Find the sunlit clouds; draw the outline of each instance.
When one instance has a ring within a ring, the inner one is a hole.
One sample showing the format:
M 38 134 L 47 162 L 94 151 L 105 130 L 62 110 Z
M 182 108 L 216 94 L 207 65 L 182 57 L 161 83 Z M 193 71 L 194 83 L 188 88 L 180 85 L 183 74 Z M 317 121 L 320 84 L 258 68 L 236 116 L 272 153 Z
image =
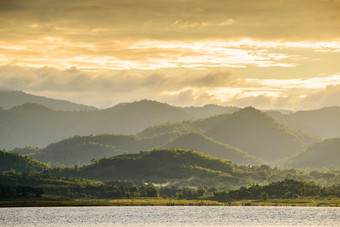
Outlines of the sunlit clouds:
M 12 46 L 10 42 L 0 42 L 0 46 L 3 58 L 2 65 L 11 64 L 22 66 L 41 67 L 46 66 L 66 69 L 74 66 L 80 68 L 87 70 L 100 70 L 98 71 L 131 69 L 148 70 L 174 68 L 189 68 L 196 69 L 221 67 L 238 68 L 243 68 L 248 66 L 261 67 L 293 67 L 304 59 L 308 59 L 308 56 L 299 55 L 299 50 L 304 50 L 332 52 L 339 52 L 340 48 L 340 41 L 326 42 L 272 42 L 247 39 L 243 39 L 236 41 L 214 41 L 192 42 L 170 41 L 148 41 L 126 42 L 112 41 L 106 44 L 81 42 L 73 42 L 67 41 L 61 38 L 51 37 L 45 37 L 40 40 L 32 40 L 24 41 Z M 294 54 L 282 53 L 282 50 L 287 51 L 293 50 Z
M 184 0 L 162 1 L 76 0 L 70 1 L 48 0 L 41 1 L 1 0 L 0 7 L 0 88 L 22 90 L 30 93 L 102 107 L 112 106 L 118 103 L 146 99 L 151 99 L 183 106 L 212 104 L 244 106 L 251 105 L 261 108 L 316 108 L 331 105 L 340 105 L 339 89 L 340 85 L 340 2 L 333 0 L 301 0 L 297 1 L 247 0 L 242 1 L 234 0 Z

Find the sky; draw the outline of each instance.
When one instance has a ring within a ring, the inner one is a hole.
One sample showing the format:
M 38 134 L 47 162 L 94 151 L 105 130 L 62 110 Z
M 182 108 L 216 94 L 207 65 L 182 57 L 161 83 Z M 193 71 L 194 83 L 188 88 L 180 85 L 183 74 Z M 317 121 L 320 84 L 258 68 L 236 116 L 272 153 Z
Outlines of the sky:
M 0 89 L 21 90 L 31 94 L 66 100 L 98 107 L 105 108 L 121 103 L 149 99 L 167 103 L 178 106 L 201 106 L 207 104 L 213 104 L 242 107 L 249 106 L 265 109 L 314 109 L 330 106 L 340 105 L 340 0 L 188 0 L 173 0 L 169 1 L 155 0 L 32 0 L 28 1 L 16 0 L 0 0 Z

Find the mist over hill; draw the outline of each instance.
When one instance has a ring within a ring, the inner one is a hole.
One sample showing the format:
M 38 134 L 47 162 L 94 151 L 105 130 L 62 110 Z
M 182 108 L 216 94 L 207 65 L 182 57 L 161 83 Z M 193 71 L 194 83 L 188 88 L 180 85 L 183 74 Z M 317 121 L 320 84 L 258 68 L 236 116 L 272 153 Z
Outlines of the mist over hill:
M 68 101 L 62 100 L 58 100 L 50 98 L 28 94 L 24 92 L 20 91 L 8 91 L 0 90 L 0 106 L 6 109 L 10 109 L 13 107 L 25 104 L 26 103 L 34 103 L 43 105 L 49 108 L 54 110 L 73 111 L 87 111 L 94 110 L 98 109 L 96 107 L 79 104 Z
M 78 136 L 59 141 L 51 144 L 44 148 L 28 147 L 12 149 L 12 152 L 23 154 L 43 162 L 52 164 L 53 166 L 68 165 L 83 165 L 102 158 L 115 156 L 125 153 L 136 153 L 142 150 L 149 150 L 159 148 L 180 148 L 194 150 L 220 158 L 228 159 L 239 164 L 251 164 L 256 165 L 263 164 L 263 161 L 237 148 L 232 147 L 229 145 L 220 143 L 204 135 L 193 132 L 183 134 L 170 132 L 156 135 L 149 137 L 141 137 L 132 135 L 107 134 L 92 136 Z
M 212 116 L 221 114 L 226 113 L 232 113 L 240 109 L 238 107 L 226 106 L 221 106 L 213 104 L 208 104 L 201 107 L 193 107 L 195 106 L 187 107 L 182 107 L 181 109 L 193 116 L 197 118 L 206 118 Z
M 113 133 L 132 134 L 151 126 L 167 122 L 176 122 L 194 118 L 176 107 L 171 106 L 167 104 L 146 100 L 118 105 L 111 108 L 102 110 L 75 112 L 76 111 L 56 111 L 35 103 L 27 103 L 8 110 L 4 109 L 0 109 L 0 132 L 3 136 L 0 139 L 0 148 L 7 149 L 11 149 L 15 147 L 34 146 L 42 147 L 61 139 L 77 135 L 85 135 L 109 133 Z
M 297 168 L 309 168 L 313 169 L 324 168 L 340 168 L 340 138 L 333 138 L 331 139 L 327 139 L 321 142 L 314 144 L 310 146 L 304 151 L 299 153 L 295 156 L 291 157 L 284 165 L 287 166 Z
M 197 151 L 208 154 L 215 157 L 231 160 L 239 164 L 251 164 L 256 165 L 263 164 L 263 161 L 258 158 L 247 153 L 237 148 L 229 146 L 231 145 L 221 143 L 201 134 L 192 132 L 190 133 L 184 134 L 164 145 L 164 147 L 173 148 L 189 149 Z
M 264 160 L 273 162 L 281 159 L 289 157 L 302 150 L 307 146 L 312 144 L 318 141 L 318 139 L 310 135 L 290 128 L 277 122 L 265 113 L 251 107 L 247 107 L 231 114 L 222 114 L 207 118 L 194 121 L 187 121 L 180 123 L 160 125 L 146 129 L 139 133 L 138 136 L 149 136 L 162 133 L 171 132 L 185 132 L 189 130 L 199 132 L 221 143 L 229 145 L 240 149 L 256 157 Z
M 268 112 L 269 115 L 279 122 L 288 126 L 295 129 L 299 130 L 304 131 L 310 134 L 315 135 L 321 138 L 327 138 L 340 137 L 340 106 L 335 106 L 333 107 L 328 107 L 320 109 L 314 110 L 303 111 L 299 111 L 287 114 L 283 114 L 276 111 L 272 111 Z
M 48 163 L 61 163 L 66 165 L 85 164 L 93 160 L 125 153 L 134 153 L 143 150 L 166 147 L 196 150 L 218 157 L 225 158 L 241 164 L 253 164 L 265 162 L 276 163 L 293 156 L 320 140 L 317 136 L 321 138 L 339 134 L 340 122 L 338 117 L 340 113 L 340 107 L 334 107 L 317 110 L 292 112 L 272 111 L 263 112 L 251 107 L 241 109 L 214 105 L 208 105 L 201 107 L 177 107 L 166 104 L 148 100 L 142 100 L 137 102 L 119 104 L 113 107 L 101 110 L 75 111 L 54 110 L 43 105 L 35 103 L 27 103 L 7 109 L 0 109 L 0 148 L 5 149 L 22 148 L 14 150 Z M 196 119 L 203 116 L 209 117 Z
M 59 141 L 51 144 L 44 148 L 37 148 L 31 147 L 21 148 L 17 148 L 11 151 L 13 152 L 22 153 L 29 155 L 28 156 L 46 163 L 50 163 L 54 165 L 82 165 L 90 163 L 92 161 L 107 157 L 110 157 L 126 153 L 136 153 L 142 150 L 146 150 L 160 147 L 169 141 L 173 137 L 170 135 L 161 135 L 150 138 L 140 138 L 134 135 L 104 134 L 105 135 L 87 136 L 78 136 Z
M 195 125 L 205 131 L 207 135 L 218 141 L 240 148 L 250 154 L 268 161 L 273 161 L 290 156 L 297 152 L 301 151 L 304 147 L 318 141 L 314 138 L 304 133 L 296 131 L 278 123 L 266 114 L 252 107 L 241 109 L 241 110 L 230 115 L 221 115 L 201 120 L 194 122 Z

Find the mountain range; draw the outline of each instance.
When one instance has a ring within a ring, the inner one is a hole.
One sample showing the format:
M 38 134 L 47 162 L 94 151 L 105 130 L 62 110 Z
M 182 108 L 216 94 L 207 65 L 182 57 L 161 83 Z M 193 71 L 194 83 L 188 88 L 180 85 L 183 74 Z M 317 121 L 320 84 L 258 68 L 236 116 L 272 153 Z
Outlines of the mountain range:
M 0 109 L 0 149 L 11 149 L 15 152 L 21 153 L 53 165 L 83 165 L 102 158 L 134 153 L 144 150 L 168 148 L 179 148 L 200 151 L 213 156 L 231 160 L 240 164 L 249 164 L 256 165 L 266 163 L 277 164 L 296 156 L 316 143 L 322 142 L 322 138 L 338 134 L 338 125 L 339 119 L 337 118 L 340 107 L 334 107 L 317 110 L 292 112 L 288 111 L 268 111 L 264 112 L 251 107 L 241 109 L 232 107 L 223 107 L 215 105 L 208 105 L 201 107 L 177 107 L 166 104 L 148 100 L 142 100 L 137 102 L 119 104 L 108 109 L 75 111 L 55 110 L 36 103 L 27 103 L 7 109 Z M 207 117 L 198 119 L 203 116 Z
M 326 107 L 321 109 L 313 110 L 299 111 L 286 114 L 276 111 L 272 111 L 266 112 L 277 121 L 290 127 L 294 129 L 304 131 L 308 133 L 325 139 L 335 137 L 340 137 L 340 106 L 335 106 L 333 107 Z
M 148 127 L 166 122 L 174 122 L 192 119 L 194 118 L 180 109 L 167 104 L 146 100 L 118 105 L 111 108 L 100 110 L 76 112 L 74 111 L 55 111 L 39 104 L 29 103 L 14 107 L 8 110 L 4 109 L 0 109 L 0 133 L 2 136 L 0 139 L 0 148 L 5 149 L 13 149 L 14 147 L 35 146 L 41 147 L 62 139 L 77 135 L 85 135 L 109 133 L 131 134 L 142 130 Z
M 287 166 L 297 168 L 309 168 L 313 169 L 324 168 L 340 168 L 340 138 L 331 138 L 312 145 L 302 152 L 300 152 L 296 155 L 290 158 L 285 164 Z

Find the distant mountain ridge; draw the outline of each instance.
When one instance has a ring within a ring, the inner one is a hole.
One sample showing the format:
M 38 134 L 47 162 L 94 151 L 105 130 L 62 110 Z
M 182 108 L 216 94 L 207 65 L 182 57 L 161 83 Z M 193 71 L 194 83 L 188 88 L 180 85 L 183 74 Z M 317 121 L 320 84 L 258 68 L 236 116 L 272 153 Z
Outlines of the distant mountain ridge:
M 310 146 L 304 151 L 299 153 L 295 156 L 290 158 L 284 165 L 287 166 L 297 168 L 310 168 L 314 169 L 321 168 L 340 168 L 340 138 L 330 138 L 332 139 L 327 139 L 321 142 L 314 144 Z
M 43 105 L 51 109 L 61 111 L 59 110 L 68 111 L 89 111 L 98 109 L 96 107 L 79 104 L 68 101 L 62 100 L 58 100 L 30 94 L 20 91 L 1 91 L 0 89 L 0 106 L 1 106 L 6 109 L 10 109 L 16 106 L 22 105 L 26 103 L 34 103 Z
M 313 110 L 299 111 L 288 114 L 283 114 L 279 112 L 275 111 L 269 111 L 268 114 L 276 120 L 281 123 L 298 130 L 304 131 L 308 133 L 325 139 L 326 138 L 340 137 L 340 106 L 335 106 L 333 107 L 327 107 L 320 109 Z
M 106 134 L 93 136 L 77 136 L 53 143 L 44 148 L 29 147 L 21 148 L 17 148 L 11 151 L 18 153 L 27 155 L 42 162 L 54 165 L 82 165 L 90 163 L 93 160 L 97 160 L 102 158 L 115 156 L 125 153 L 136 153 L 143 150 L 148 150 L 162 148 L 178 148 L 194 150 L 216 157 L 230 160 L 239 164 L 249 164 L 256 165 L 263 164 L 263 161 L 239 149 L 218 142 L 204 135 L 194 132 L 179 134 L 170 132 L 143 138 L 132 135 Z
M 168 148 L 172 148 L 189 149 L 201 152 L 216 157 L 231 160 L 239 164 L 251 164 L 256 165 L 263 164 L 263 161 L 237 148 L 231 146 L 227 144 L 220 143 L 210 138 L 199 133 L 191 132 L 193 133 L 188 133 L 178 137 L 174 139 L 162 147 Z
M 241 149 L 249 154 L 266 161 L 273 161 L 288 157 L 302 150 L 306 147 L 318 141 L 318 139 L 314 137 L 287 127 L 277 122 L 265 113 L 252 107 L 248 107 L 230 114 L 222 114 L 207 118 L 194 121 L 188 121 L 180 123 L 160 125 L 146 129 L 136 135 L 143 136 L 151 136 L 155 134 L 158 134 L 177 131 L 177 132 L 190 130 L 199 132 L 221 143 L 229 145 Z
M 14 107 L 10 110 L 0 109 L 0 133 L 4 135 L 0 140 L 0 148 L 11 149 L 15 147 L 34 146 L 46 146 L 51 143 L 62 139 L 77 135 L 87 135 L 109 133 L 132 134 L 142 130 L 148 127 L 168 122 L 174 122 L 194 119 L 192 116 L 178 108 L 166 104 L 148 100 L 142 100 L 137 102 L 122 104 L 104 110 L 84 111 L 79 112 L 69 111 L 56 111 L 35 103 L 28 103 Z M 11 138 L 10 141 L 3 138 Z
M 290 156 L 318 140 L 306 134 L 294 130 L 278 123 L 265 113 L 252 107 L 248 107 L 229 115 L 223 115 L 196 121 L 195 124 L 206 132 L 206 134 L 216 140 L 242 149 L 250 154 L 268 161 L 272 161 Z

